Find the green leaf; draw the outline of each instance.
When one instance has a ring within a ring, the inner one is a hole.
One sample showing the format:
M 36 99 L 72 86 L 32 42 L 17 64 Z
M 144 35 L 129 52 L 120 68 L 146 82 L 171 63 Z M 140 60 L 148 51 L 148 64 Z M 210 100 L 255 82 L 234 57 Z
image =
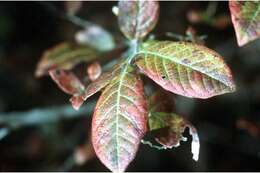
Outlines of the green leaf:
M 188 140 L 186 138 L 181 135 L 188 126 L 190 134 L 192 136 L 191 152 L 193 153 L 193 159 L 197 161 L 199 157 L 199 149 L 200 147 L 199 138 L 196 130 L 189 121 L 178 115 L 172 113 L 156 112 L 152 112 L 154 113 L 150 113 L 149 120 L 149 126 L 150 130 L 155 130 L 155 140 L 166 148 L 178 147 L 180 145 L 180 141 L 184 141 Z
M 68 70 L 72 68 L 76 65 L 81 62 L 88 62 L 93 60 L 97 58 L 98 54 L 97 51 L 87 46 L 73 44 L 73 43 L 64 42 L 52 48 L 45 51 L 41 59 L 38 64 L 35 75 L 38 77 L 48 73 L 49 70 L 53 70 L 58 69 Z
M 118 6 L 118 20 L 119 26 L 121 30 L 128 39 L 141 39 L 143 38 L 153 29 L 157 22 L 159 14 L 159 5 L 157 1 L 150 1 L 142 0 L 134 1 L 130 1 L 120 0 Z
M 142 82 L 139 76 L 133 72 L 133 68 L 126 64 L 121 70 L 119 74 L 112 79 L 110 83 L 106 87 L 99 99 L 95 109 L 92 124 L 92 142 L 96 153 L 100 160 L 113 172 L 123 172 L 131 161 L 133 160 L 138 149 L 141 139 L 145 133 L 147 128 L 147 111 Z
M 243 46 L 249 42 L 254 40 L 260 37 L 260 1 L 229 1 L 229 6 L 231 14 L 232 21 L 235 29 L 237 40 L 239 46 Z
M 139 67 L 140 71 L 153 80 L 165 89 L 174 93 L 188 97 L 201 98 L 208 98 L 213 96 L 235 91 L 235 85 L 233 81 L 231 72 L 228 66 L 224 62 L 222 57 L 215 52 L 203 46 L 192 43 L 184 42 L 160 41 L 150 41 L 143 44 L 137 54 L 135 63 Z

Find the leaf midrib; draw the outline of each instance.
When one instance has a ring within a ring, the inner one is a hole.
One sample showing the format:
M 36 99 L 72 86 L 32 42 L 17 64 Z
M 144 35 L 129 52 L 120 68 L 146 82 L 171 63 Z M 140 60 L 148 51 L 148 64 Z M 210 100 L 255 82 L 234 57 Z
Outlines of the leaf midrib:
M 137 54 L 149 54 L 154 56 L 155 57 L 160 57 L 171 61 L 177 64 L 179 64 L 191 69 L 199 72 L 204 74 L 205 75 L 206 75 L 224 84 L 231 89 L 233 89 L 232 85 L 231 87 L 229 83 L 226 83 L 226 81 L 222 81 L 211 75 L 201 71 L 198 69 L 193 67 L 193 68 L 187 65 L 182 63 L 183 62 L 177 61 L 173 58 L 172 59 L 166 56 L 153 52 L 144 50 L 140 50 Z
M 258 3 L 258 6 L 256 11 L 255 11 L 253 16 L 245 30 L 245 32 L 248 33 L 248 29 L 251 28 L 252 24 L 255 20 L 255 19 L 258 15 L 258 14 L 260 11 L 260 3 Z M 245 34 L 245 33 L 243 33 L 243 37 Z
M 118 136 L 119 138 L 119 134 L 118 132 L 119 128 L 118 123 L 119 125 L 119 111 L 120 105 L 119 107 L 121 95 L 121 90 L 123 82 L 122 82 L 127 72 L 128 67 L 128 63 L 122 70 L 122 72 L 119 79 L 119 83 L 117 97 L 116 108 L 117 106 L 116 111 L 116 150 L 117 160 L 116 158 L 117 162 L 117 169 L 119 169 L 119 155 L 118 150 L 119 150 L 118 146 L 119 142 Z

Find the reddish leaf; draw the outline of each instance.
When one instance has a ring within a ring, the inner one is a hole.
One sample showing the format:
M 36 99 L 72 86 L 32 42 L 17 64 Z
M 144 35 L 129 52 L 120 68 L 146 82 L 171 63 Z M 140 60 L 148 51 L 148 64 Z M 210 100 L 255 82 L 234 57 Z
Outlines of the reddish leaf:
M 192 145 L 191 149 L 193 154 L 193 159 L 197 161 L 199 156 L 199 150 L 200 146 L 199 139 L 196 129 L 186 120 L 182 117 L 172 113 L 168 113 L 158 112 L 156 113 L 152 113 L 149 118 L 149 124 L 150 130 L 156 130 L 154 134 L 155 134 L 155 138 L 157 142 L 164 146 L 166 148 L 178 147 L 180 145 L 180 141 L 186 141 L 186 138 L 182 136 L 182 134 L 187 127 L 189 128 L 190 135 L 192 135 Z
M 73 106 L 77 111 L 84 101 L 83 96 L 85 88 L 84 86 L 78 78 L 71 72 L 66 71 L 62 70 L 51 70 L 50 69 L 49 74 L 53 80 L 59 87 L 62 90 L 66 93 L 72 95 L 72 97 L 70 100 Z
M 141 39 L 143 38 L 153 29 L 157 22 L 159 13 L 159 6 L 158 2 L 154 1 L 141 0 L 139 1 L 119 1 L 118 7 L 119 9 L 118 14 L 118 18 L 119 26 L 121 30 L 128 39 Z
M 100 97 L 96 106 L 92 122 L 92 140 L 95 151 L 100 160 L 113 172 L 123 172 L 131 161 L 133 160 L 138 149 L 141 139 L 146 132 L 147 114 L 146 106 L 142 82 L 138 76 L 134 73 L 132 68 L 128 65 L 125 65 L 119 74 L 112 79 L 110 83 L 105 89 Z
M 144 43 L 136 57 L 136 64 L 143 73 L 165 89 L 177 94 L 179 94 L 187 97 L 204 98 L 208 98 L 213 96 L 235 91 L 235 87 L 229 67 L 224 62 L 221 56 L 215 52 L 201 45 L 185 42 L 157 41 L 151 41 L 147 43 Z
M 102 72 L 102 69 L 99 63 L 97 62 L 95 62 L 91 64 L 87 67 L 87 72 L 88 76 L 91 81 L 95 81 L 100 76 Z
M 109 84 L 113 78 L 119 74 L 121 70 L 121 68 L 124 64 L 124 62 L 119 62 L 119 63 L 113 66 L 109 71 L 102 73 L 102 75 L 96 80 L 87 86 L 85 92 L 84 96 L 84 100 L 87 100 L 88 98 L 96 93 Z
M 70 101 L 72 105 L 75 110 L 78 110 L 84 102 L 84 94 L 83 93 L 80 95 L 75 95 L 71 97 Z
M 170 94 L 166 91 L 161 89 L 161 90 L 156 91 L 150 98 L 149 101 L 149 111 L 152 112 L 167 112 L 169 113 L 174 111 L 175 104 L 174 95 Z
M 260 37 L 260 1 L 229 1 L 229 6 L 231 14 L 232 21 L 235 29 L 237 40 L 239 46 L 243 46 L 249 42 L 254 40 Z
M 86 46 L 78 45 L 70 43 L 62 43 L 50 49 L 45 52 L 42 57 L 38 64 L 35 75 L 39 77 L 45 74 L 50 70 L 59 69 L 68 70 L 72 68 L 76 65 L 81 62 L 86 62 L 91 61 L 96 58 L 97 58 L 98 54 L 95 50 Z
M 84 86 L 78 78 L 71 72 L 63 70 L 50 70 L 49 73 L 51 77 L 54 81 L 65 93 L 73 95 L 76 94 L 84 92 Z

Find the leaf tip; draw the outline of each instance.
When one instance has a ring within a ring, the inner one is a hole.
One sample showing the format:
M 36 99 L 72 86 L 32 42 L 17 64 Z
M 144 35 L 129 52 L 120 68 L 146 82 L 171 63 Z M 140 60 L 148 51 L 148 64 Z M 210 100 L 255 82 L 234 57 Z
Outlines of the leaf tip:
M 75 110 L 79 110 L 79 109 L 83 103 L 84 102 L 84 98 L 80 95 L 81 96 L 74 96 L 70 98 L 70 103 L 71 101 L 72 106 Z

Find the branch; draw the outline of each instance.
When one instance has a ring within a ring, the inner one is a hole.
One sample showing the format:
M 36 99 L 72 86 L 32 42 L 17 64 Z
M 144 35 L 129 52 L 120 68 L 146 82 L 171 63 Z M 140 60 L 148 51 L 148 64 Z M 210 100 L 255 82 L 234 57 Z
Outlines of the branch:
M 6 125 L 7 127 L 5 128 L 0 129 L 2 130 L 8 128 L 12 130 L 25 126 L 40 125 L 45 123 L 49 123 L 56 122 L 62 119 L 67 119 L 79 117 L 83 115 L 87 115 L 91 114 L 94 108 L 94 102 L 92 101 L 93 102 L 89 102 L 84 106 L 83 106 L 77 111 L 73 109 L 71 105 L 55 106 L 43 108 L 38 108 L 23 112 L 0 113 L 0 124 Z

